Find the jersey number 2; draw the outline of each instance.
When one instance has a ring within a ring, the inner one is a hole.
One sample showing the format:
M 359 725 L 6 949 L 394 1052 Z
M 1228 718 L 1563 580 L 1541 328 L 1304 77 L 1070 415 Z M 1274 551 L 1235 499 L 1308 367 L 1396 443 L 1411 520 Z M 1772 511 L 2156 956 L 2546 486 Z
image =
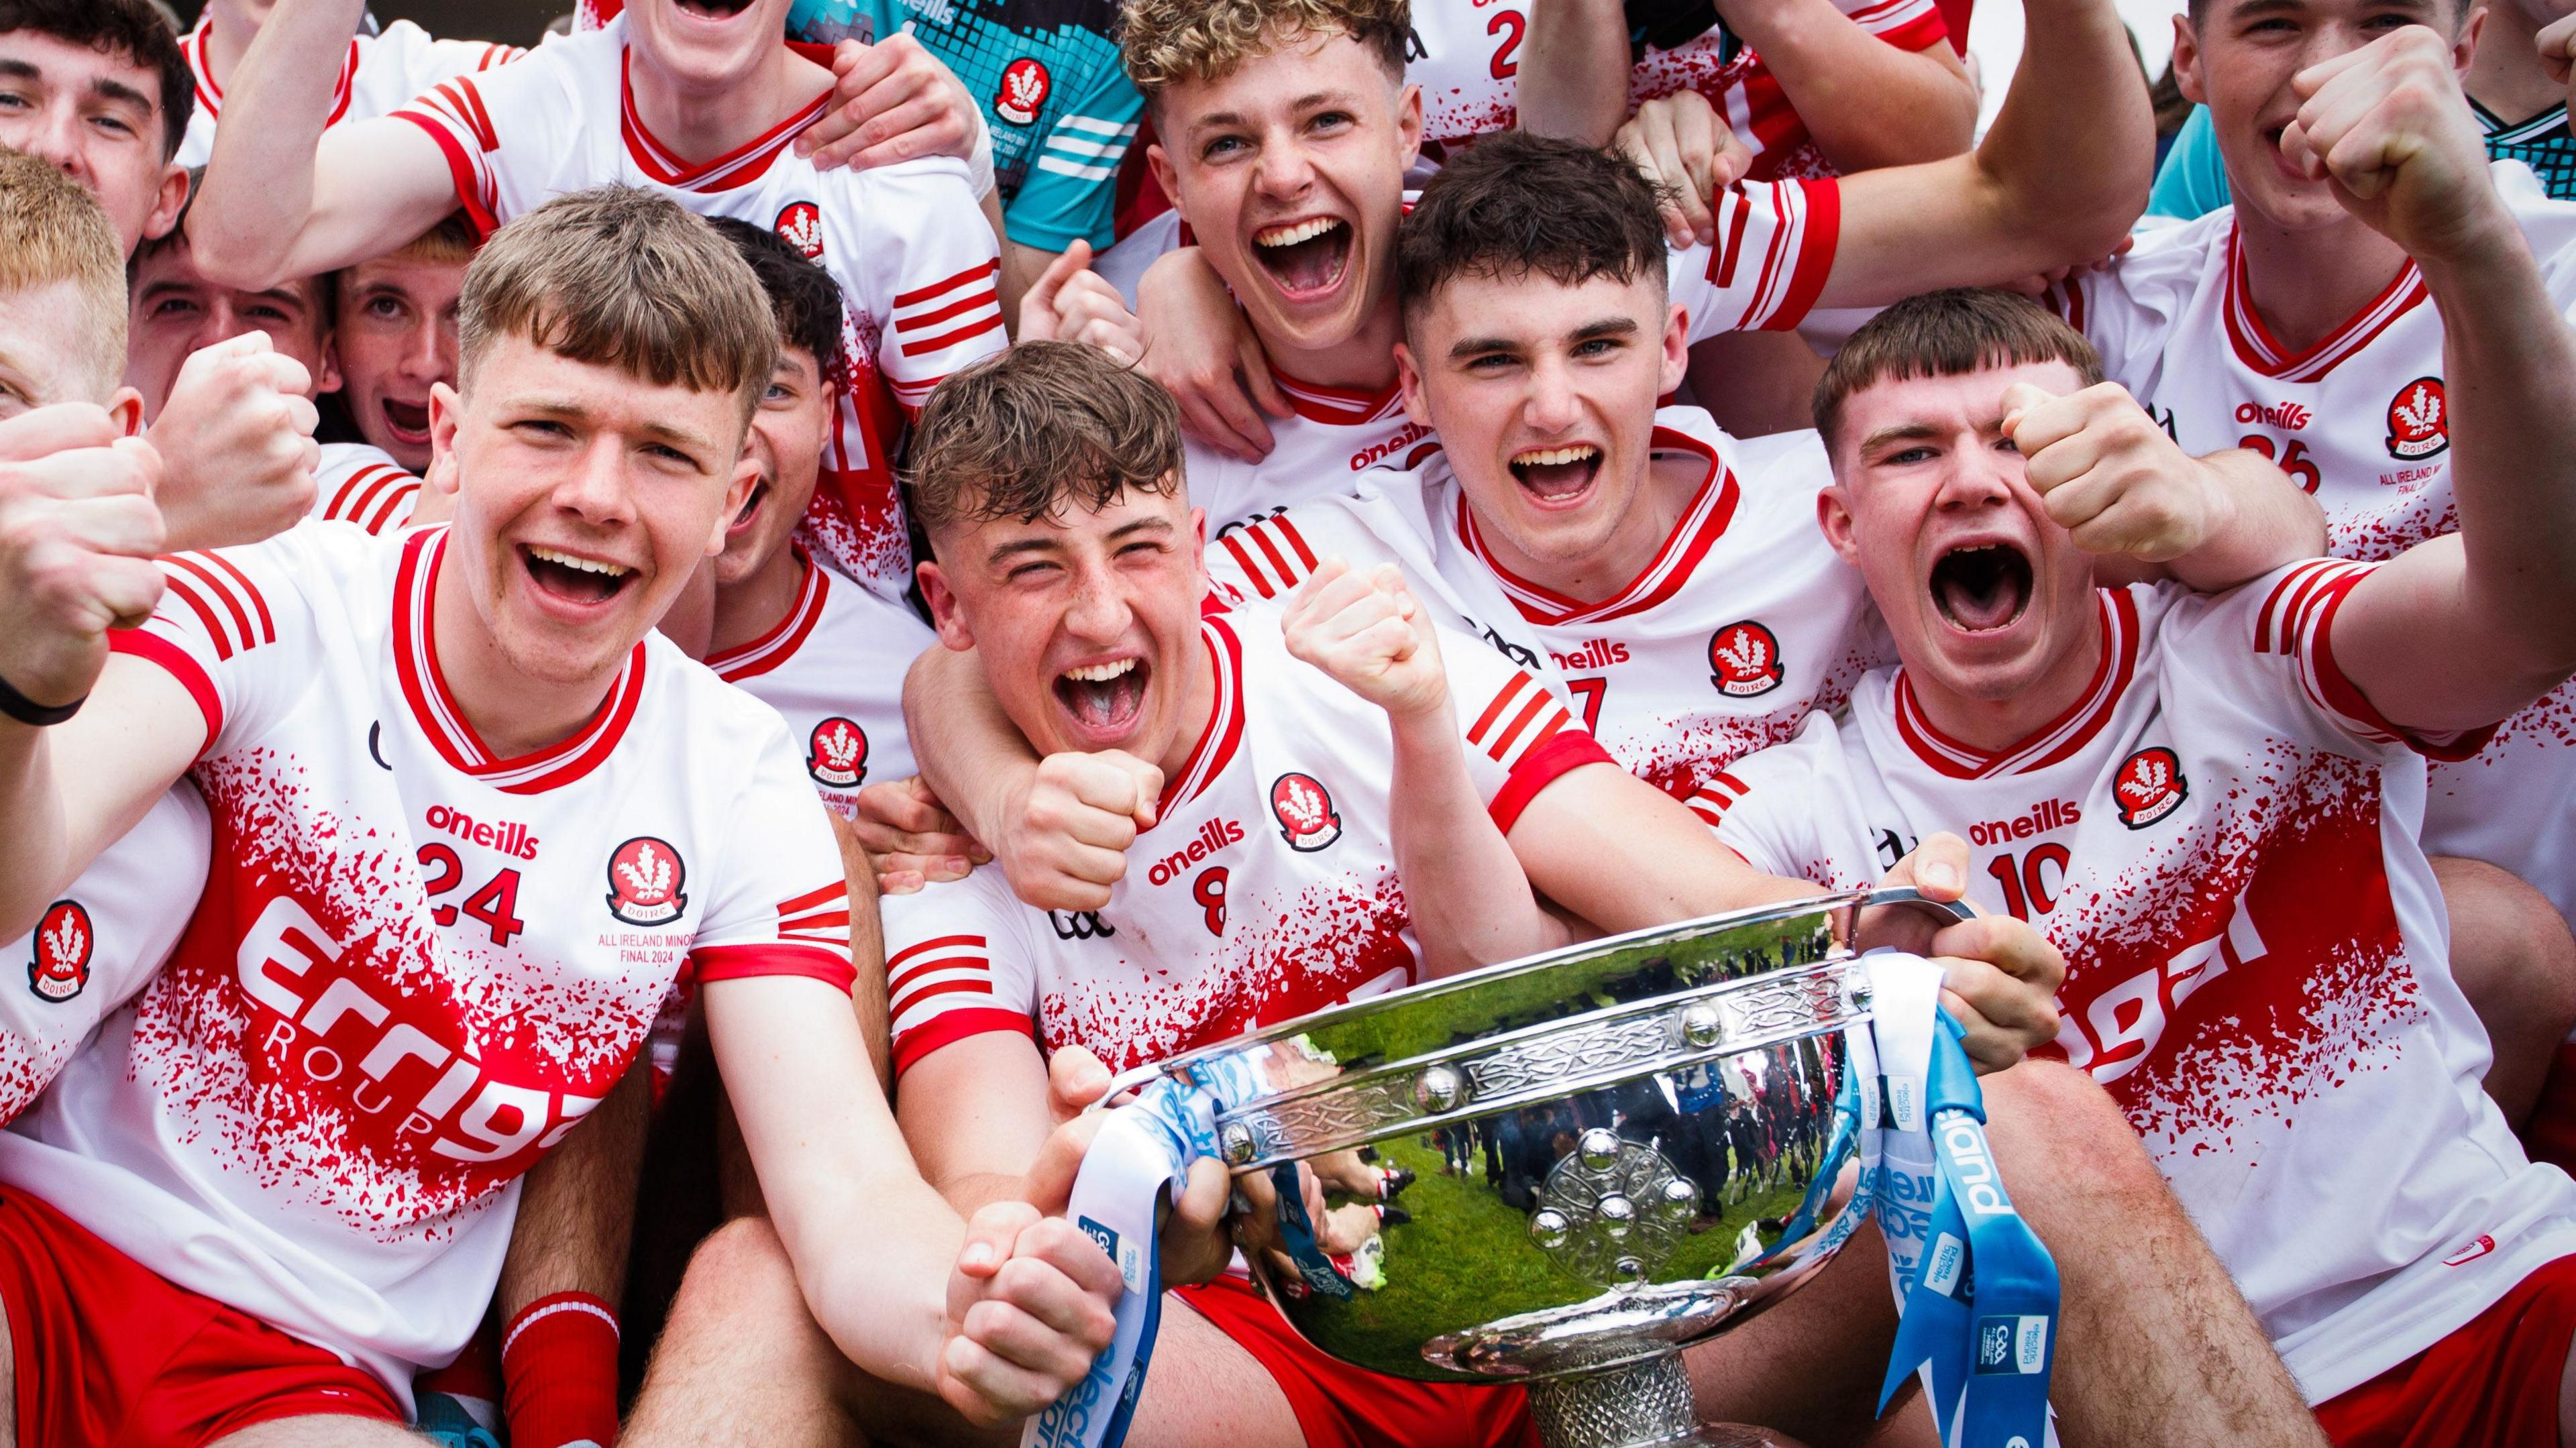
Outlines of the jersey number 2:
M 452 926 L 461 913 L 489 927 L 495 946 L 507 947 L 515 935 L 525 931 L 525 923 L 516 915 L 515 903 L 520 877 L 516 868 L 503 868 L 459 904 L 435 903 L 430 914 L 440 927 Z M 427 893 L 433 900 L 460 887 L 464 873 L 460 857 L 448 845 L 433 843 L 420 847 L 417 860 L 428 873 L 423 883 Z
M 1525 15 L 1516 10 L 1502 10 L 1494 13 L 1487 26 L 1488 35 L 1499 35 L 1503 37 L 1492 58 L 1490 69 L 1494 79 L 1511 79 L 1517 74 L 1516 53 L 1523 39 L 1527 23 Z
M 2275 441 L 2266 435 L 2254 434 L 2241 438 L 2239 446 L 2272 460 L 2308 494 L 2316 494 L 2321 481 L 2321 471 L 2308 457 L 2304 440 L 2292 440 L 2276 451 Z

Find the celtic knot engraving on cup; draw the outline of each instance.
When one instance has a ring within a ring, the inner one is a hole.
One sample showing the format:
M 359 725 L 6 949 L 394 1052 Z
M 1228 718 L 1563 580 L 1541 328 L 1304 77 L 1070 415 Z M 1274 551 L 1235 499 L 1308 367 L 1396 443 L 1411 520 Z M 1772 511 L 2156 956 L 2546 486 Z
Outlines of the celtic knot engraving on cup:
M 1251 1130 L 1255 1156 L 1302 1155 L 1333 1143 L 1360 1139 L 1381 1128 L 1398 1125 L 1420 1115 L 1409 1084 L 1404 1082 L 1371 1082 L 1251 1109 L 1234 1118 Z
M 1543 1184 L 1528 1229 L 1532 1238 L 1557 1264 L 1576 1278 L 1606 1289 L 1630 1287 L 1648 1280 L 1685 1234 L 1700 1204 L 1697 1188 L 1654 1147 L 1622 1139 L 1606 1128 L 1592 1128 L 1581 1134 L 1575 1151 L 1557 1163 Z
M 1773 979 L 1752 990 L 1737 992 L 1722 999 L 1729 1039 L 1739 1040 L 1844 1023 L 1854 1013 L 1845 1005 L 1843 972 L 1825 971 Z
M 1553 1034 L 1505 1046 L 1491 1055 L 1465 1063 L 1478 1099 L 1549 1087 L 1559 1082 L 1636 1065 L 1651 1064 L 1672 1053 L 1677 1039 L 1666 1017 L 1657 1015 Z

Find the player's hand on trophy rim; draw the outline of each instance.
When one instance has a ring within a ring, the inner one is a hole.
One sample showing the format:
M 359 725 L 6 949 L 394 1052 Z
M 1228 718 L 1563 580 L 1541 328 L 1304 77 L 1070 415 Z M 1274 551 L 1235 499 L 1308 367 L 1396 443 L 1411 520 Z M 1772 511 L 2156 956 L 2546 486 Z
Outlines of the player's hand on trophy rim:
M 1043 1216 L 1027 1202 L 990 1203 L 972 1216 L 949 1287 L 947 1332 L 938 1359 L 938 1387 L 943 1400 L 980 1427 L 996 1425 L 1039 1412 L 1081 1381 L 1115 1331 L 1114 1307 L 1122 1287 L 1116 1268 L 1096 1242 L 1067 1221 Z
M 956 76 L 909 32 L 897 32 L 874 44 L 847 39 L 834 48 L 831 66 L 835 76 L 832 106 L 795 139 L 795 150 L 821 170 L 844 166 L 862 170 L 938 154 L 971 160 L 977 129 L 977 104 Z
M 2312 179 L 2329 179 L 2345 207 L 2423 261 L 2470 254 L 2509 231 L 2519 235 L 2493 186 L 2483 137 L 2469 109 L 2455 69 L 2451 41 L 2421 24 L 2400 27 L 2362 47 L 2301 70 L 2291 80 L 2302 105 L 2279 141 L 2283 154 Z
M 1746 174 L 1753 154 L 1703 95 L 1685 88 L 1671 95 L 1642 103 L 1615 134 L 1612 145 L 1660 190 L 1659 207 L 1669 245 L 1677 249 L 1713 242 L 1715 197 Z
M 992 855 L 943 806 L 925 779 L 915 776 L 899 780 L 879 781 L 861 787 L 850 824 L 878 877 L 880 891 L 891 894 L 916 892 L 925 882 L 963 879 L 974 866 L 991 862 Z
M 2015 383 L 2005 391 L 2003 427 L 2024 459 L 2026 481 L 2078 547 L 2094 554 L 2123 554 L 2153 562 L 2165 562 L 2199 548 L 2234 520 L 2231 491 L 2209 466 L 2185 453 L 2120 383 L 2101 382 L 2060 397 L 2030 383 Z
M 2059 1027 L 2055 994 L 2066 972 L 2062 955 L 2031 925 L 2009 916 L 1984 915 L 1943 928 L 1932 940 L 1930 955 L 1944 970 L 1942 1002 L 1963 1028 L 1963 1047 L 1981 1074 L 2009 1068 L 2035 1049 L 2054 1040 Z
M 1120 750 L 1091 752 L 1070 751 L 1047 756 L 1005 799 L 1005 830 L 994 852 L 1018 898 L 1034 908 L 1075 911 L 1097 910 L 1107 904 L 1113 887 L 1126 873 L 1126 853 L 1139 831 L 1153 826 L 1164 778 L 1159 767 Z
M 124 436 L 109 411 L 90 403 L 39 408 L 0 423 L 0 678 L 39 705 L 69 704 L 85 696 L 105 663 L 107 629 L 141 624 L 160 598 L 164 578 L 151 558 L 164 549 L 163 521 L 154 497 L 161 478 L 159 454 L 145 441 Z
M 1287 651 L 1401 721 L 1424 719 L 1443 711 L 1448 703 L 1447 682 L 1427 616 L 1393 564 L 1383 564 L 1365 573 L 1352 569 L 1343 557 L 1327 557 L 1291 597 L 1281 620 Z
M 1138 281 L 1136 306 L 1142 349 L 1138 368 L 1172 395 L 1179 408 L 1184 432 L 1204 445 L 1250 464 L 1266 458 L 1276 443 L 1264 416 L 1286 419 L 1294 412 L 1270 371 L 1262 344 L 1221 278 L 1196 245 L 1176 249 L 1153 262 Z

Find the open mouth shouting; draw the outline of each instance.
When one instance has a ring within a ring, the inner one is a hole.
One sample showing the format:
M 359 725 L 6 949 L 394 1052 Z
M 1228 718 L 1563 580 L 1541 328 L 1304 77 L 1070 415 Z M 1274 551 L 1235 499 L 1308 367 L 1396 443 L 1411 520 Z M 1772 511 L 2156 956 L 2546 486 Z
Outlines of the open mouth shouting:
M 771 484 L 765 476 L 756 481 L 733 520 L 728 524 L 727 535 L 729 539 L 745 534 L 758 519 L 763 505 L 771 494 Z
M 1951 548 L 1933 565 L 1929 580 L 1931 596 L 1939 612 L 1954 627 L 1967 633 L 1984 633 L 2006 628 L 2020 619 L 2029 607 L 2033 592 L 2033 569 L 2026 555 L 2012 543 L 1998 542 Z
M 1507 466 L 1525 493 L 1546 505 L 1567 505 L 1581 498 L 1590 490 L 1599 473 L 1603 456 L 1602 448 L 1590 443 L 1575 443 L 1546 448 L 1524 449 L 1513 454 Z
M 725 19 L 739 14 L 750 6 L 753 0 L 677 0 L 676 8 L 684 14 L 706 19 Z
M 1338 218 L 1321 216 L 1266 227 L 1254 233 L 1252 255 L 1290 301 L 1309 301 L 1328 295 L 1342 280 L 1348 268 L 1354 234 L 1351 226 Z
M 1066 669 L 1052 684 L 1057 701 L 1084 735 L 1106 740 L 1122 739 L 1137 723 L 1144 705 L 1151 666 L 1142 656 L 1130 656 Z
M 380 401 L 380 413 L 389 433 L 397 440 L 409 446 L 428 446 L 430 439 L 429 411 L 425 403 L 411 403 L 388 397 Z
M 637 571 L 627 566 L 540 545 L 523 544 L 516 550 L 536 591 L 549 602 L 586 610 L 612 601 L 638 578 Z

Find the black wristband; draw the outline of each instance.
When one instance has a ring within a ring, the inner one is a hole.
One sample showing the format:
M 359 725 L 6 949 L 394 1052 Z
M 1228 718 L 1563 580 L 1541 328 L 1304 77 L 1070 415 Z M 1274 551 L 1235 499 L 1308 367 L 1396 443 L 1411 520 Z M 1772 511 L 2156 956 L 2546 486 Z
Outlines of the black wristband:
M 73 717 L 85 701 L 86 695 L 67 704 L 58 706 L 41 705 L 23 695 L 4 678 L 0 678 L 0 713 L 25 724 L 42 727 L 58 724 Z

